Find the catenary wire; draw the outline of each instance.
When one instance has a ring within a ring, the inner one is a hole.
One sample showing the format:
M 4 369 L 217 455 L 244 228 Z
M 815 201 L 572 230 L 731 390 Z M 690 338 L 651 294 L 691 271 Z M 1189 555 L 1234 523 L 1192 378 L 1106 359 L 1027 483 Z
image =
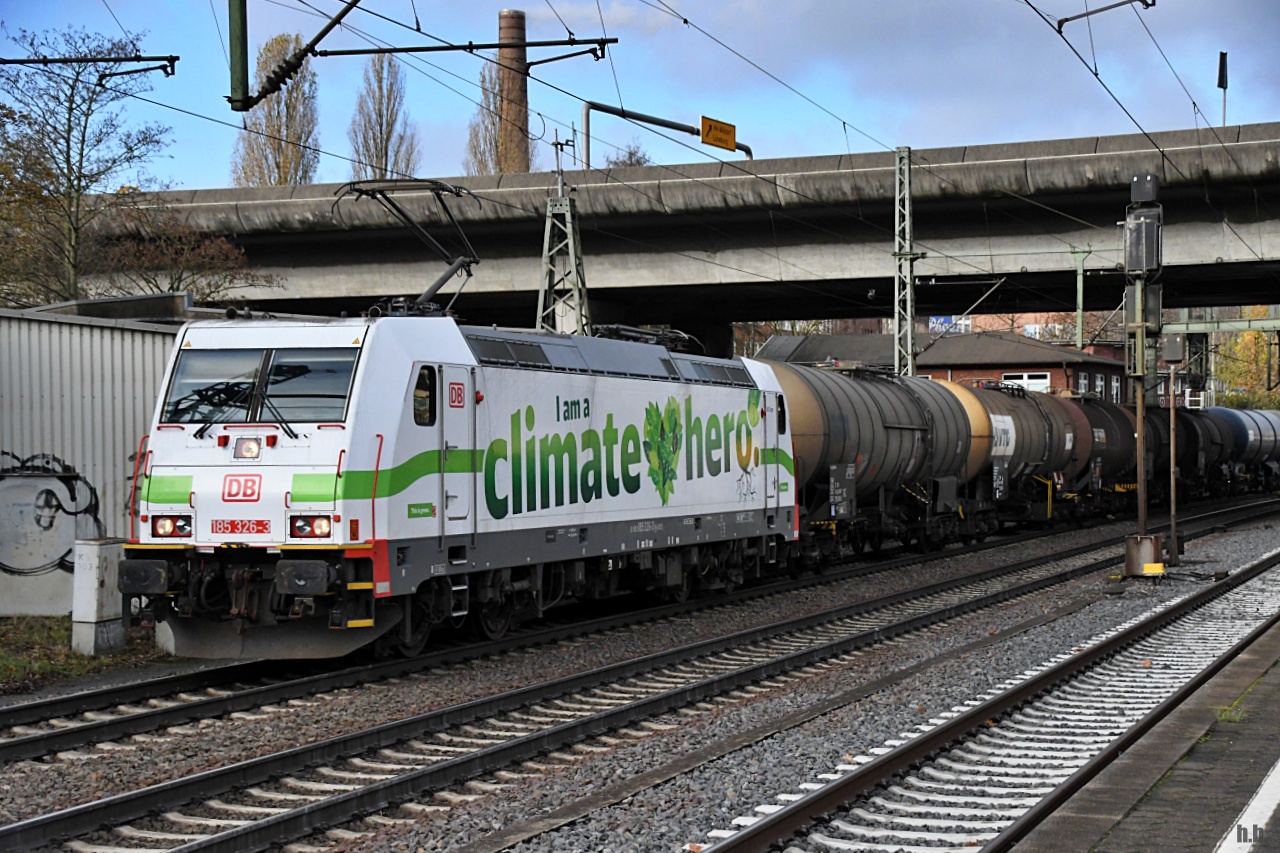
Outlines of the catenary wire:
M 1090 69 L 1091 73 L 1096 80 L 1141 133 L 1161 155 L 1162 161 L 1175 171 L 1185 181 L 1190 183 L 1190 178 L 1186 174 L 1142 125 L 1128 108 L 1111 89 L 1096 70 Z M 1019 0 L 1033 11 L 1048 26 L 1055 31 L 1076 57 L 1088 68 L 1088 63 L 1067 37 L 1052 24 L 1048 15 L 1038 8 L 1029 0 Z M 1264 259 L 1243 237 L 1222 211 L 1218 211 L 1206 195 L 1206 205 L 1220 215 L 1222 223 L 1253 256 L 1260 261 Z M 1271 277 L 1280 280 L 1280 273 L 1271 272 Z M 1195 102 L 1192 97 L 1193 107 Z
M 698 149 L 682 140 L 676 139 L 645 125 L 633 121 L 630 122 L 641 129 L 659 136 L 675 144 L 686 148 L 702 156 L 707 156 L 727 167 L 741 172 L 746 176 L 764 181 L 780 191 L 788 192 L 828 208 L 843 216 L 849 217 L 883 233 L 891 233 L 887 229 L 880 227 L 860 216 L 850 216 L 847 211 L 840 210 L 810 197 L 793 188 L 784 186 L 747 170 L 733 161 L 727 161 Z M 577 100 L 584 100 L 582 97 L 531 74 L 530 78 L 543 85 Z M 1047 301 L 1059 303 L 1065 306 L 1069 304 L 1064 300 L 1054 298 L 1046 294 L 1037 292 L 1035 289 L 1019 282 L 1016 286 L 1024 288 L 1029 292 L 1035 293 Z M 937 257 L 954 260 L 960 260 L 948 254 L 926 244 L 920 243 L 921 248 L 929 250 Z M 666 166 L 661 167 L 683 178 L 692 180 L 704 186 L 708 186 L 699 180 L 683 174 L 676 170 Z M 375 16 L 401 27 L 408 28 L 404 23 L 380 14 L 369 12 Z M 1085 222 L 1083 220 L 1075 219 L 1078 223 L 1101 230 L 1106 230 L 1104 227 Z M 985 272 L 982 268 L 962 261 L 958 261 L 963 265 L 971 266 L 975 272 L 981 273 Z M 446 40 L 436 36 L 426 34 L 431 38 L 443 44 L 449 44 Z M 725 191 L 719 187 L 707 187 L 726 195 L 736 195 Z M 893 254 L 888 250 L 873 247 L 875 251 L 887 254 Z M 1023 198 L 1015 193 L 1004 191 L 1005 194 L 1015 198 Z M 939 179 L 948 184 L 952 183 L 945 178 L 934 173 Z M 1037 205 L 1048 210 L 1054 209 L 1037 202 L 1032 202 Z M 1056 237 L 1053 237 L 1066 245 L 1071 246 L 1071 244 Z M 795 220 L 812 227 L 812 223 L 807 223 L 802 220 Z M 456 94 L 457 90 L 450 87 L 446 87 Z M 568 128 L 563 122 L 555 122 L 562 126 Z M 796 219 L 786 214 L 782 214 L 790 219 Z M 926 166 L 925 171 L 932 173 Z M 305 0 L 298 0 L 306 5 Z M 487 61 L 494 61 L 482 56 Z M 1060 211 L 1054 211 L 1062 215 Z M 437 69 L 444 71 L 433 65 Z M 617 148 L 619 146 L 611 146 Z
M 771 255 L 766 251 L 758 247 L 752 246 L 753 250 L 759 252 L 772 260 L 776 260 L 820 280 L 833 280 L 828 277 L 799 265 L 789 260 L 784 260 L 779 256 Z M 612 180 L 633 192 L 635 192 L 658 205 L 662 205 L 661 200 L 626 182 L 620 181 L 603 170 L 593 170 L 605 175 L 606 180 Z M 408 66 L 413 68 L 451 91 L 469 101 L 479 108 L 483 109 L 484 105 L 478 102 L 454 88 L 437 80 L 432 76 L 423 72 L 414 65 Z M 687 216 L 697 223 L 707 228 L 722 237 L 729 238 L 732 236 L 727 232 L 698 217 L 686 213 L 681 215 Z M 384 47 L 387 43 L 355 27 L 348 25 L 347 29 L 372 44 L 382 44 Z M 703 259 L 705 262 L 713 265 L 735 270 L 743 273 L 760 277 L 758 273 L 749 273 L 746 271 L 735 268 L 725 264 Z M 311 10 L 312 13 L 323 17 L 324 13 L 317 10 L 305 0 L 296 0 Z M 852 304 L 864 305 L 869 307 L 876 308 L 870 302 L 854 300 L 843 300 L 848 301 Z M 540 213 L 530 209 L 508 204 L 507 206 L 523 210 L 534 215 Z M 610 234 L 593 226 L 589 226 L 589 230 L 597 231 L 599 233 Z M 781 284 L 792 285 L 793 283 L 783 279 L 776 279 Z M 477 197 L 489 200 L 494 201 L 491 197 L 487 197 L 481 194 L 477 194 Z M 430 63 L 423 62 L 423 64 L 431 65 L 431 67 L 450 73 Z M 693 259 L 698 259 L 693 255 L 683 254 L 683 256 Z M 681 177 L 689 178 L 675 170 L 671 170 Z M 840 237 L 844 236 L 833 232 L 827 232 L 835 236 Z M 636 241 L 632 241 L 642 245 L 648 245 Z M 419 57 L 410 57 L 421 61 Z M 499 120 L 503 120 L 502 116 L 498 115 Z M 563 126 L 562 122 L 554 122 Z M 482 57 L 489 61 L 487 57 Z M 720 191 L 724 194 L 724 190 Z
M 102 3 L 124 35 L 127 40 L 131 43 L 135 43 L 135 37 L 126 30 L 106 0 L 102 0 Z
M 620 88 L 616 67 L 613 57 L 613 51 L 611 50 L 607 53 L 618 98 L 619 108 L 625 108 L 625 106 Z M 608 35 L 603 16 L 603 12 L 600 4 L 600 0 L 596 0 L 596 6 L 601 26 L 602 35 L 608 39 Z
M 229 67 L 230 61 L 226 44 L 222 33 L 221 24 L 213 5 L 213 0 L 208 0 L 210 11 L 215 23 L 215 30 L 218 36 L 224 57 Z

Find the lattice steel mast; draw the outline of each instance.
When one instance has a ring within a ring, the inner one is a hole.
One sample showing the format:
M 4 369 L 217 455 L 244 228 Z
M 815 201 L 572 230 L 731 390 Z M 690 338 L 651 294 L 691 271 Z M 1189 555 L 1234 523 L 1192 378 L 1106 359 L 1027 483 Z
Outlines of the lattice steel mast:
M 893 324 L 894 346 L 894 370 L 897 375 L 912 376 L 916 375 L 915 358 L 915 324 L 914 261 L 923 256 L 914 252 L 912 230 L 910 147 L 898 147 L 896 151 L 895 251 L 894 310 Z
M 587 299 L 586 280 L 580 248 L 579 230 L 576 215 L 576 200 L 565 195 L 561 156 L 562 148 L 572 142 L 561 143 L 557 138 L 555 144 L 558 179 L 558 196 L 548 199 L 544 240 L 542 271 L 542 285 L 539 293 L 537 329 L 548 331 L 588 335 L 593 333 Z

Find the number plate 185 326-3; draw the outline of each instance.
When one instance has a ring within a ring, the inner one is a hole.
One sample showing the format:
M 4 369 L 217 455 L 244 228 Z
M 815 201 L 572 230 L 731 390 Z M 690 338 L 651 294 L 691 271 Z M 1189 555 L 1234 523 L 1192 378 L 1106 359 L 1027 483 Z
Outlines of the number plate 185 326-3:
M 211 534 L 216 535 L 265 535 L 270 534 L 270 521 L 265 519 L 213 519 L 211 523 Z

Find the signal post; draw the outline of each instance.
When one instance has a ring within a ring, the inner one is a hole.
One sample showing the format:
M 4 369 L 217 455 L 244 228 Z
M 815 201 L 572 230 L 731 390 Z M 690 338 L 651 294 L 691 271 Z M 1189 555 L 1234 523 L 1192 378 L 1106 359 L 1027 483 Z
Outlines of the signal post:
M 1138 533 L 1126 539 L 1125 576 L 1163 575 L 1162 536 L 1147 532 L 1147 453 L 1145 432 L 1146 422 L 1147 349 L 1148 333 L 1159 334 L 1161 301 L 1160 288 L 1152 283 L 1161 270 L 1162 252 L 1162 208 L 1158 201 L 1158 183 L 1155 174 L 1134 176 L 1131 186 L 1131 202 L 1127 209 L 1124 227 L 1125 269 L 1129 283 L 1126 290 L 1126 332 L 1132 346 L 1128 375 L 1136 380 L 1136 425 Z

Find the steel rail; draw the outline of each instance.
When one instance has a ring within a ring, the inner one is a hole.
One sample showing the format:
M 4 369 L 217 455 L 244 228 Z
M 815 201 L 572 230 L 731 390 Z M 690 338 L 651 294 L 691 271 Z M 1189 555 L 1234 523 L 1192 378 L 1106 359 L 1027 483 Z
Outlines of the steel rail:
M 402 677 L 416 672 L 527 647 L 551 643 L 632 624 L 684 615 L 713 607 L 879 573 L 936 559 L 973 553 L 1055 535 L 1037 532 L 984 542 L 962 550 L 912 554 L 837 572 L 769 584 L 713 598 L 609 615 L 581 622 L 519 632 L 500 640 L 443 649 L 417 658 L 346 667 L 336 672 L 323 672 L 274 684 L 238 690 L 233 693 L 82 724 L 73 727 L 0 740 L 0 763 L 27 759 L 213 717 L 386 678 Z M 99 710 L 168 694 L 224 686 L 238 681 L 264 679 L 278 674 L 279 662 L 251 661 L 143 682 L 0 708 L 0 727 L 28 724 L 58 717 Z M 1280 501 L 1265 501 L 1211 511 L 1195 518 L 1200 521 L 1240 512 L 1263 512 Z M 1115 537 L 1062 553 L 1061 558 L 1122 542 L 1124 537 Z M 922 587 L 915 595 L 929 591 Z
M 1056 575 L 1045 577 L 850 636 L 652 696 L 628 705 L 572 721 L 455 759 L 371 785 L 174 848 L 170 853 L 232 853 L 260 850 L 351 819 L 356 815 L 376 811 L 430 789 L 438 788 L 516 763 L 661 713 L 665 713 L 783 673 L 892 638 L 1065 581 L 1117 562 L 1122 556 L 1116 555 Z M 469 714 L 452 722 L 463 723 L 547 699 L 690 659 L 687 649 L 626 663 L 623 673 L 611 667 L 567 678 L 572 685 L 537 685 L 523 701 L 490 705 L 485 711 Z M 398 742 L 422 732 L 421 724 L 411 720 L 390 726 L 404 731 L 390 740 L 342 750 L 335 758 Z M 702 654 L 738 648 L 747 640 L 739 635 L 712 641 Z M 122 811 L 109 800 L 94 808 L 118 823 Z M 297 765 L 287 763 L 238 784 L 277 776 Z M 63 834 L 48 827 L 36 827 L 31 838 Z M 144 813 L 179 801 L 175 798 L 156 800 Z M 892 596 L 894 604 L 920 595 L 919 591 Z M 226 781 L 220 780 L 209 792 L 225 790 Z M 203 796 L 205 791 L 197 786 L 188 798 Z M 764 629 L 742 632 L 752 639 Z M 302 762 L 309 765 L 323 758 L 305 757 Z M 0 846 L 7 842 L 5 829 L 0 829 Z
M 19 849 L 88 832 L 238 786 L 249 785 L 308 766 L 399 743 L 410 738 L 677 663 L 938 592 L 987 581 L 1000 574 L 1025 570 L 1030 565 L 1063 558 L 1063 554 L 1039 558 L 808 616 L 780 625 L 751 629 L 671 651 L 659 653 L 383 725 L 368 730 L 296 748 L 31 819 L 0 828 L 0 849 Z M 561 746 L 764 679 L 1048 587 L 1116 563 L 1123 555 L 1114 554 L 1067 571 L 1032 580 L 936 610 L 744 668 L 537 733 L 463 757 L 416 771 L 175 848 L 181 852 L 260 850 L 286 839 L 306 834 L 320 826 L 340 823 L 363 811 L 373 811 L 418 792 L 509 765 Z
M 703 848 L 708 853 L 735 853 L 761 850 L 787 839 L 831 813 L 984 726 L 989 720 L 1001 717 L 1031 699 L 1064 682 L 1279 564 L 1280 553 L 1267 557 L 1194 594 L 1003 693 L 910 740 L 906 744 L 872 760 L 847 775 L 738 831 L 735 835 Z M 1106 764 L 1095 759 L 1071 776 L 1072 780 L 1092 767 L 1091 777 Z M 982 848 L 1005 850 L 1033 826 L 1027 823 L 1000 848 Z M 1175 706 L 1168 699 L 1155 709 L 1167 712 Z M 1123 748 L 1109 748 L 1112 760 Z M 1215 661 L 1218 670 L 1230 660 Z M 992 844 L 1005 837 L 1003 832 Z
M 1131 748 L 1154 727 L 1177 709 L 1223 669 L 1280 623 L 1279 610 L 1217 658 L 1188 682 L 1131 726 L 1128 730 L 1070 776 L 1051 793 L 1029 809 L 981 849 L 981 853 L 1002 853 L 1009 850 L 1084 787 L 1104 769 Z
M 100 690 L 83 691 L 30 702 L 17 703 L 0 708 L 0 729 L 104 708 L 152 698 L 162 695 L 203 689 L 213 684 L 227 684 L 239 681 L 250 681 L 268 676 L 273 669 L 278 677 L 280 664 L 267 664 L 262 661 L 251 661 L 225 665 L 217 665 L 193 672 L 173 674 Z M 3 753 L 4 744 L 0 742 L 0 762 L 13 760 Z
M 537 645 L 548 644 L 641 622 L 681 616 L 719 606 L 888 571 L 940 558 L 987 550 L 1053 535 L 1040 533 L 989 541 L 962 551 L 911 554 L 821 575 L 767 584 L 712 598 L 613 614 L 570 624 L 520 631 L 500 640 L 451 647 L 406 660 L 387 661 L 316 673 L 274 684 L 243 689 L 226 696 L 217 696 L 120 716 L 116 719 L 88 721 L 73 727 L 0 740 L 0 764 L 32 758 L 207 718 L 386 678 L 402 677 L 416 672 Z M 253 681 L 279 675 L 280 662 L 259 660 L 222 666 L 94 691 L 88 691 L 0 708 L 0 728 L 29 724 L 178 693 L 211 688 L 224 688 L 238 681 Z M 289 666 L 302 669 L 306 662 L 289 662 Z

